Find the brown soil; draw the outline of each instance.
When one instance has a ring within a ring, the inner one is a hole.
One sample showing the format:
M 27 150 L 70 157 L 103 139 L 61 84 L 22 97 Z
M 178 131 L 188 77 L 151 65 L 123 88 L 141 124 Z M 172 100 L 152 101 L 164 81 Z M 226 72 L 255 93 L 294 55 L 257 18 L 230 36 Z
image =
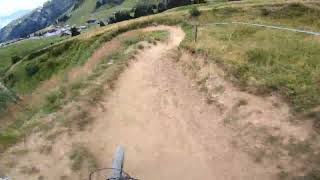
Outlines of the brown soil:
M 142 179 L 243 179 L 273 179 L 273 169 L 259 166 L 250 159 L 245 153 L 235 149 L 231 145 L 232 133 L 218 122 L 219 114 L 215 107 L 207 105 L 205 99 L 195 88 L 190 85 L 190 81 L 166 58 L 167 52 L 177 46 L 184 37 L 183 31 L 177 28 L 170 28 L 171 38 L 168 44 L 162 44 L 146 50 L 137 57 L 138 61 L 132 64 L 130 68 L 122 74 L 117 84 L 115 92 L 111 96 L 105 97 L 104 106 L 108 108 L 108 112 L 96 112 L 96 124 L 92 127 L 93 131 L 86 135 L 89 145 L 99 157 L 107 157 L 102 162 L 110 164 L 113 151 L 118 144 L 122 144 L 127 150 L 125 167 L 128 172 Z M 96 132 L 102 132 L 98 136 Z

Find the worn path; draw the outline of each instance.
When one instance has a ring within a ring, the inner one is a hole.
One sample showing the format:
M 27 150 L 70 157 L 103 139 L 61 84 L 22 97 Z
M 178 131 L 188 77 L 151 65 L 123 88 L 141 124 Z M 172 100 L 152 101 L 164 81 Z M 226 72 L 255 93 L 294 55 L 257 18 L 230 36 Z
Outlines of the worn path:
M 180 28 L 161 26 L 147 30 L 160 29 L 167 29 L 170 33 L 170 38 L 167 44 L 160 44 L 145 50 L 138 55 L 137 59 L 120 77 L 115 90 L 111 95 L 106 96 L 103 103 L 107 110 L 96 114 L 96 122 L 89 136 L 88 143 L 91 143 L 97 154 L 104 159 L 105 163 L 110 163 L 111 159 L 102 157 L 112 157 L 112 153 L 118 144 L 122 144 L 126 149 L 126 156 L 125 169 L 131 174 L 141 179 L 164 180 L 174 180 L 178 179 L 191 180 L 200 179 L 205 180 L 220 179 L 226 180 L 273 179 L 271 170 L 256 163 L 242 151 L 231 146 L 232 132 L 221 124 L 219 110 L 212 106 L 208 106 L 205 99 L 183 74 L 180 70 L 176 68 L 173 62 L 167 59 L 168 52 L 177 47 L 184 37 L 184 33 Z

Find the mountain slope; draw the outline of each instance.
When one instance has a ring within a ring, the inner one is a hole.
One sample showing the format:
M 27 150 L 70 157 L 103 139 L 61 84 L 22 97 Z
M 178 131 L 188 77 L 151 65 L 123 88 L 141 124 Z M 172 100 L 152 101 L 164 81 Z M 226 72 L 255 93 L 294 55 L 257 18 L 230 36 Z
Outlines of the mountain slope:
M 0 28 L 4 27 L 5 26 L 12 21 L 25 15 L 31 11 L 32 10 L 20 10 L 18 11 L 13 13 L 9 15 L 0 17 Z
M 139 3 L 157 3 L 161 0 L 120 0 L 109 0 L 104 3 L 101 7 L 97 8 L 96 7 L 97 0 L 53 0 L 46 3 L 42 8 L 36 9 L 26 16 L 16 20 L 12 22 L 0 30 L 0 42 L 6 41 L 19 38 L 23 38 L 30 34 L 42 29 L 52 24 L 57 19 L 63 15 L 67 14 L 71 18 L 65 23 L 72 25 L 80 25 L 84 23 L 89 19 L 104 19 L 114 14 L 114 12 L 125 9 L 128 10 L 133 8 Z
M 42 8 L 39 8 L 34 10 L 28 15 L 14 21 L 0 30 L 0 42 L 1 42 L 18 38 L 22 38 L 34 32 L 46 27 L 54 22 L 60 15 L 64 13 L 69 9 L 74 6 L 77 0 L 52 0 L 44 4 Z

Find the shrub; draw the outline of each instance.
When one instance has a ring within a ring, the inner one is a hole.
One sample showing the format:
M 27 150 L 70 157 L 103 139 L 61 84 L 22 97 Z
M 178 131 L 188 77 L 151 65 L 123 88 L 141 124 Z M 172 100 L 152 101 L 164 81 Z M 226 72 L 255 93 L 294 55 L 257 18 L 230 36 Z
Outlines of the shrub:
M 4 90 L 0 89 L 0 112 L 4 110 L 5 110 L 5 109 L 7 106 L 7 104 L 13 101 L 14 101 L 14 97 L 12 97 L 12 95 L 8 92 Z
M 95 8 L 97 9 L 101 7 L 103 5 L 101 1 L 98 0 L 96 3 L 96 7 Z
M 158 12 L 162 12 L 166 10 L 166 8 L 164 4 L 164 3 L 161 2 L 159 3 L 157 8 Z
M 21 60 L 22 58 L 18 56 L 15 56 L 11 57 L 11 60 L 12 64 L 15 64 Z
M 63 16 L 59 18 L 58 17 L 58 22 L 65 22 L 71 17 L 67 15 L 65 15 Z
M 189 12 L 189 13 L 192 17 L 196 17 L 200 16 L 201 12 L 199 11 L 197 7 L 193 7 Z
M 169 0 L 168 4 L 168 8 L 172 8 L 180 6 L 182 6 L 186 5 L 191 4 L 191 1 L 189 0 Z
M 28 76 L 33 76 L 35 74 L 39 71 L 39 66 L 37 65 L 32 64 L 28 64 L 25 68 L 25 70 Z
M 117 13 L 116 11 L 114 18 L 115 16 L 115 21 L 118 22 L 119 22 L 131 19 L 133 17 L 130 15 L 130 11 L 118 11 Z
M 72 27 L 71 30 L 71 35 L 74 36 L 80 35 L 80 31 L 75 27 Z
M 134 17 L 137 18 L 139 17 L 148 15 L 153 14 L 153 10 L 151 5 L 145 4 L 141 4 L 137 6 L 136 7 L 134 13 Z
M 10 145 L 15 143 L 17 140 L 17 135 L 11 133 L 7 133 L 1 132 L 0 135 L 0 152 L 1 152 L 5 149 Z
M 194 0 L 194 2 L 195 4 L 206 3 L 206 0 Z
M 261 15 L 263 16 L 267 16 L 271 13 L 270 12 L 268 9 L 264 8 L 262 8 L 261 11 Z
M 106 26 L 104 22 L 102 21 L 99 22 L 100 27 L 102 27 Z
M 66 95 L 65 88 L 60 88 L 53 91 L 48 94 L 47 94 L 46 98 L 46 102 L 44 106 L 43 105 L 43 109 L 46 113 L 50 113 L 55 111 L 59 109 L 61 106 L 63 102 L 63 100 Z
M 12 87 L 14 85 L 16 81 L 16 77 L 13 73 L 9 73 L 4 79 L 4 84 L 8 87 Z
M 112 17 L 109 17 L 108 22 L 108 24 L 111 24 L 116 23 L 116 20 L 114 16 L 110 16 Z
M 159 7 L 155 4 L 152 4 L 151 6 L 153 10 L 157 10 L 158 8 Z

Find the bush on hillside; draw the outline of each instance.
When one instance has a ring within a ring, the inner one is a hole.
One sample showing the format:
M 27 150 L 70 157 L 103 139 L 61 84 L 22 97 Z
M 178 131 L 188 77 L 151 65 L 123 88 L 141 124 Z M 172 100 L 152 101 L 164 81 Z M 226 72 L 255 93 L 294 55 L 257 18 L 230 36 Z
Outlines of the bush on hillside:
M 197 7 L 193 7 L 189 12 L 189 13 L 191 16 L 192 17 L 196 17 L 200 16 L 201 12 L 199 11 Z
M 30 76 L 30 77 L 37 73 L 39 70 L 39 66 L 37 65 L 32 64 L 28 64 L 25 68 L 25 70 L 28 76 Z
M 109 17 L 108 22 L 108 24 L 111 24 L 116 23 L 116 20 L 114 16 L 110 16 L 112 17 Z
M 14 102 L 18 100 L 17 96 L 10 90 L 1 83 L 0 84 L 0 112 L 6 109 L 8 103 Z
M 58 22 L 65 22 L 69 19 L 70 19 L 71 16 L 69 15 L 63 15 L 62 17 L 58 18 Z
M 3 80 L 4 84 L 8 87 L 11 87 L 15 84 L 16 80 L 16 76 L 14 74 L 10 73 L 9 74 L 5 76 Z
M 153 4 L 151 5 L 153 10 L 157 10 L 158 9 L 158 5 L 157 4 Z
M 187 5 L 192 3 L 191 0 L 168 0 L 168 2 L 167 7 L 169 8 L 173 8 L 175 7 Z
M 206 0 L 194 0 L 194 4 L 206 3 Z
M 264 8 L 262 8 L 261 11 L 261 15 L 263 16 L 267 16 L 271 13 L 270 12 L 268 9 Z
M 101 27 L 107 26 L 106 25 L 103 21 L 99 21 L 100 28 Z
M 96 8 L 95 6 L 96 9 L 100 8 L 103 4 L 102 2 L 98 0 L 96 3 Z
M 12 64 L 16 64 L 18 62 L 22 59 L 21 57 L 14 55 L 16 56 L 12 56 L 11 58 L 11 62 Z
M 140 4 L 137 6 L 136 7 L 134 11 L 134 17 L 136 18 L 149 15 L 154 13 L 153 10 L 152 5 L 146 4 Z
M 118 22 L 124 21 L 127 20 L 132 19 L 132 16 L 130 15 L 130 11 L 119 11 L 115 13 L 114 18 L 115 16 L 115 21 Z
M 72 27 L 70 31 L 71 31 L 71 36 L 75 36 L 80 35 L 80 30 L 79 32 L 78 28 L 74 27 Z
M 162 12 L 166 10 L 165 4 L 161 2 L 158 4 L 157 10 L 158 12 Z

